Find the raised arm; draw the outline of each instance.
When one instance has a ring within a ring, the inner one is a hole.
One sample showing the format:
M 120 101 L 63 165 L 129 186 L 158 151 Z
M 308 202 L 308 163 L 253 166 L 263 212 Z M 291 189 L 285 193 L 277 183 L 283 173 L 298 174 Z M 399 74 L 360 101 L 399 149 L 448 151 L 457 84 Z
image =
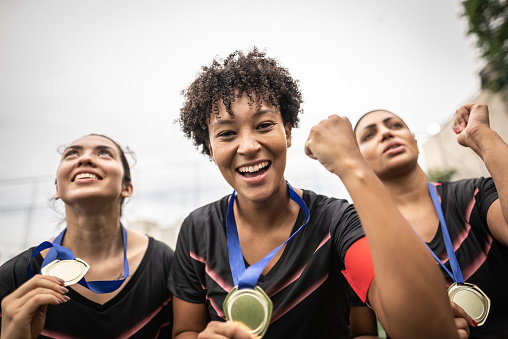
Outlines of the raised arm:
M 364 160 L 359 149 L 349 120 L 345 117 L 332 116 L 312 128 L 304 150 L 310 157 L 318 160 L 331 172 L 339 176 L 347 189 L 354 203 L 370 246 L 375 275 L 368 292 L 368 300 L 386 331 L 394 338 L 457 338 L 457 333 L 447 295 L 444 279 L 429 251 L 405 221 L 380 181 Z
M 506 246 L 508 246 L 508 176 L 506 175 L 508 170 L 508 146 L 498 134 L 490 128 L 489 117 L 489 113 L 487 105 L 474 103 L 469 103 L 459 108 L 454 115 L 453 129 L 457 135 L 457 140 L 462 146 L 469 147 L 481 157 L 494 181 L 499 197 L 490 207 L 487 216 L 487 220 L 489 228 L 494 237 Z

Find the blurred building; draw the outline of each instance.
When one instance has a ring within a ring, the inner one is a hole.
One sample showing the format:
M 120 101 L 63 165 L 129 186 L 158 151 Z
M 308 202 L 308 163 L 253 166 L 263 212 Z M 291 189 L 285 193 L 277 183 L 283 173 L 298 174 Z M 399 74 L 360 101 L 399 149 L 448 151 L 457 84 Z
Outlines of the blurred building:
M 174 250 L 175 248 L 179 230 L 180 230 L 181 223 L 179 223 L 170 227 L 164 228 L 156 223 L 148 221 L 139 220 L 137 221 L 131 222 L 128 224 L 128 228 L 135 230 L 148 236 L 150 236 L 157 240 L 164 242 L 168 245 Z
M 427 168 L 429 172 L 435 170 L 446 172 L 447 171 L 454 171 L 450 180 L 457 180 L 465 178 L 478 177 L 489 177 L 490 175 L 483 162 L 477 154 L 469 148 L 461 146 L 456 140 L 456 136 L 452 129 L 453 115 L 450 120 L 445 125 L 441 126 L 441 131 L 429 138 L 423 145 L 423 151 L 426 161 Z M 490 126 L 499 134 L 504 141 L 508 143 L 508 86 L 505 87 L 496 93 L 483 89 L 480 92 L 471 102 L 482 103 L 489 105 Z M 490 74 L 490 70 L 486 67 L 480 74 L 483 85 Z

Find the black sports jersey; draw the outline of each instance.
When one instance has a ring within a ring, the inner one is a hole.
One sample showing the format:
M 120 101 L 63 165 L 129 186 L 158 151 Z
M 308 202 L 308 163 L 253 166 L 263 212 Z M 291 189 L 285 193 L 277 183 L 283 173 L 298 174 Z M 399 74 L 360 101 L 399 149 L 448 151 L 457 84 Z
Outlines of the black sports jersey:
M 71 301 L 58 305 L 48 305 L 46 322 L 43 331 L 39 338 L 171 338 L 172 322 L 172 314 L 171 295 L 167 287 L 167 281 L 173 254 L 173 250 L 163 243 L 149 237 L 149 243 L 141 263 L 123 289 L 112 299 L 102 305 L 93 302 L 76 292 L 70 286 L 68 295 Z M 27 281 L 26 266 L 35 247 L 22 253 L 10 260 L 0 267 L 0 301 L 22 284 Z M 32 261 L 33 272 L 39 272 L 43 257 L 38 253 Z
M 493 202 L 499 198 L 493 181 L 490 177 L 449 182 L 438 183 L 436 187 L 441 197 L 441 204 L 450 237 L 465 281 L 479 286 L 491 300 L 491 308 L 486 322 L 481 327 L 471 328 L 470 338 L 508 338 L 508 291 L 505 286 L 508 279 L 508 248 L 494 239 L 487 225 L 487 212 Z M 446 265 L 451 272 L 440 226 L 434 238 L 428 245 Z M 447 281 L 450 285 L 453 281 L 443 268 Z
M 349 331 L 349 309 L 346 280 L 340 271 L 344 268 L 344 258 L 347 251 L 353 243 L 364 236 L 357 214 L 353 206 L 346 201 L 327 197 L 303 190 L 303 199 L 310 210 L 310 221 L 286 246 L 279 260 L 267 274 L 259 278 L 258 285 L 268 294 L 274 305 L 271 323 L 264 338 L 347 338 Z M 169 282 L 171 292 L 177 297 L 192 303 L 206 303 L 211 320 L 225 321 L 222 305 L 228 293 L 234 287 L 230 268 L 226 237 L 226 215 L 229 195 L 220 200 L 195 210 L 184 220 L 179 236 Z M 292 232 L 304 223 L 304 216 L 301 210 Z

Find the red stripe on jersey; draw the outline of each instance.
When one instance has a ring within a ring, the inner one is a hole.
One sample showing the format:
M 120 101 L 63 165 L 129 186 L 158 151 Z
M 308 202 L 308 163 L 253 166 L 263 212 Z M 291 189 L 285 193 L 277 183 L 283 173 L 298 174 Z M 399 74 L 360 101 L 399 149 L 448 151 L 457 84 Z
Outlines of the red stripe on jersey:
M 348 281 L 352 288 L 363 302 L 366 302 L 367 298 L 367 294 L 373 279 L 375 275 L 372 260 L 370 248 L 366 237 L 363 237 L 351 245 L 346 254 L 344 261 L 345 268 L 342 273 Z

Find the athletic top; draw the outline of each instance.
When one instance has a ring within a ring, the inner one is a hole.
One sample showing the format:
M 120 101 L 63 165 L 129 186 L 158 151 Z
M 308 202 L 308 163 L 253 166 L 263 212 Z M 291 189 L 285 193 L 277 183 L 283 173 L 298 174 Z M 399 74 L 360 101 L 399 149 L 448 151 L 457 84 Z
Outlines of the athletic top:
M 481 326 L 470 329 L 470 338 L 508 338 L 508 290 L 506 286 L 508 279 L 508 248 L 499 243 L 492 235 L 487 224 L 487 212 L 493 202 L 498 199 L 498 194 L 492 178 L 478 178 L 450 182 L 434 183 L 440 196 L 443 213 L 461 271 L 465 282 L 477 285 L 491 299 L 491 308 L 486 322 Z M 451 272 L 440 225 L 435 237 L 428 245 L 447 267 Z M 444 269 L 442 270 L 449 284 L 454 283 Z
M 172 312 L 171 295 L 167 287 L 167 280 L 169 275 L 171 262 L 173 255 L 173 250 L 165 244 L 149 237 L 149 243 L 141 263 L 123 289 L 112 299 L 102 305 L 96 303 L 82 296 L 70 287 L 68 287 L 70 300 L 65 303 L 57 305 L 48 305 L 45 324 L 43 331 L 39 338 L 166 338 L 171 338 L 172 324 Z M 26 266 L 35 246 L 8 261 L 0 267 L 0 301 L 22 284 L 27 281 Z M 32 261 L 32 268 L 34 272 L 39 272 L 43 259 L 41 255 L 37 254 Z
M 273 301 L 273 311 L 271 321 L 264 338 L 347 338 L 349 333 L 349 308 L 347 282 L 340 270 L 345 270 L 352 281 L 357 279 L 355 272 L 348 271 L 349 262 L 358 258 L 345 259 L 349 248 L 365 239 L 358 216 L 353 206 L 345 200 L 326 197 L 304 189 L 303 198 L 310 212 L 310 221 L 292 240 L 287 243 L 279 260 L 267 274 L 259 278 L 258 284 Z M 193 303 L 206 303 L 211 321 L 226 321 L 222 307 L 223 301 L 234 286 L 229 261 L 226 237 L 226 216 L 229 195 L 220 200 L 199 208 L 191 213 L 184 221 L 179 236 L 169 282 L 171 292 L 180 299 Z M 369 274 L 362 273 L 367 283 L 356 284 L 368 288 L 373 278 L 373 272 L 370 251 L 366 256 L 359 255 L 357 266 L 366 267 Z M 293 228 L 293 233 L 304 223 L 304 216 L 301 210 Z M 363 290 L 357 294 L 364 297 L 367 291 Z

